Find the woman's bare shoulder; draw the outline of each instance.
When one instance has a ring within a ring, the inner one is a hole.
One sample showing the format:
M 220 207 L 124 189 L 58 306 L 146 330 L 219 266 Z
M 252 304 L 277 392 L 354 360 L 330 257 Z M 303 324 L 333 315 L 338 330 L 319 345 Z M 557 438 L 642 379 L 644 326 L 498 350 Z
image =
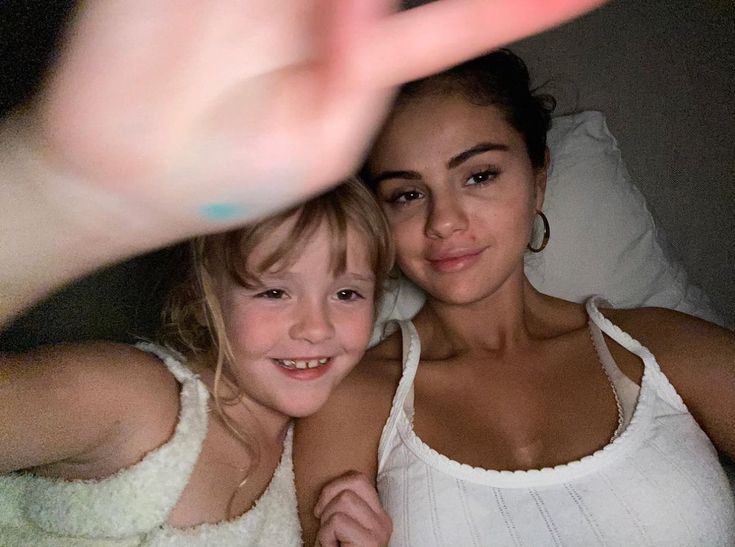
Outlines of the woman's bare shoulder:
M 713 398 L 722 401 L 730 401 L 735 407 L 735 333 L 719 326 L 695 317 L 672 310 L 660 308 L 642 308 L 626 310 L 600 310 L 615 324 L 647 348 L 654 356 L 663 371 L 692 410 L 705 409 L 713 405 Z
M 674 311 L 660 308 L 645 308 L 633 310 L 603 310 L 614 322 L 649 349 L 654 355 L 661 368 L 686 404 L 689 410 L 719 450 L 728 454 L 731 458 L 735 457 L 735 431 L 732 426 L 735 421 L 735 333 L 706 321 Z
M 357 469 L 367 473 L 372 471 L 380 435 L 384 424 L 388 419 L 394 393 L 401 376 L 401 361 L 394 358 L 391 348 L 395 342 L 389 339 L 367 352 L 361 361 L 335 389 L 324 406 L 314 415 L 298 420 L 296 428 L 295 449 L 297 456 L 307 454 L 310 460 L 317 456 L 322 463 L 321 469 L 334 468 L 326 474 L 331 478 L 340 474 L 344 470 Z
M 629 309 L 601 309 L 602 314 L 621 329 L 648 348 L 656 355 L 665 356 L 677 361 L 683 358 L 698 360 L 710 354 L 731 350 L 735 344 L 735 333 L 717 325 L 687 314 L 666 308 L 648 307 Z

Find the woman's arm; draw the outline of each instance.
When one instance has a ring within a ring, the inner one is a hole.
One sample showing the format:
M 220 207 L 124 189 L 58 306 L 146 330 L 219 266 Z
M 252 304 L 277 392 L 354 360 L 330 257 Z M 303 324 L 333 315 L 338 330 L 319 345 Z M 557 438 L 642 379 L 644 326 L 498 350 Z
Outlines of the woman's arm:
M 53 289 L 98 267 L 197 234 L 223 230 L 299 201 L 332 185 L 353 171 L 387 110 L 393 85 L 440 70 L 491 48 L 561 22 L 600 4 L 603 0 L 560 0 L 550 8 L 545 0 L 444 0 L 396 14 L 394 0 L 225 0 L 196 2 L 108 0 L 81 3 L 56 63 L 32 106 L 6 120 L 0 130 L 0 326 Z
M 605 313 L 653 353 L 662 370 L 681 396 L 693 416 L 708 435 L 716 447 L 731 458 L 735 458 L 735 333 L 703 320 L 671 310 L 659 308 L 646 308 L 637 310 L 617 310 Z
M 325 406 L 315 415 L 298 420 L 294 440 L 294 463 L 299 510 L 305 545 L 313 546 L 324 520 L 322 512 L 325 505 L 322 495 L 324 488 L 336 479 L 358 473 L 362 474 L 373 487 L 377 472 L 377 458 L 380 435 L 389 414 L 393 395 L 401 368 L 396 368 L 397 375 L 374 374 L 377 364 L 366 358 L 335 390 Z M 326 497 L 332 498 L 334 492 L 328 491 Z

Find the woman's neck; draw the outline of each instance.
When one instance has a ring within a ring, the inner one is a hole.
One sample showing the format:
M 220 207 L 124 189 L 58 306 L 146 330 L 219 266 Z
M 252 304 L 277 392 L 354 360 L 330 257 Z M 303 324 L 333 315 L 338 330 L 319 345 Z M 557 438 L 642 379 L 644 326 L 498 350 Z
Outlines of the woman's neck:
M 427 352 L 445 357 L 475 350 L 498 352 L 512 351 L 532 339 L 545 336 L 549 329 L 548 321 L 540 319 L 548 314 L 549 300 L 556 300 L 537 292 L 523 274 L 508 280 L 500 289 L 480 300 L 466 304 L 453 304 L 440 301 L 429 296 L 425 306 L 416 318 L 415 323 L 419 331 L 427 335 L 421 337 L 428 342 Z

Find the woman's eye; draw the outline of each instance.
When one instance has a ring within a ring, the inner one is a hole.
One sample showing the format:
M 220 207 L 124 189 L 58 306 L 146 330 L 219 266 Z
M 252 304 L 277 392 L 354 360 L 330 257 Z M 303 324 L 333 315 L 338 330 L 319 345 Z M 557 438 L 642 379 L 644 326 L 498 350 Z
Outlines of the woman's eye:
M 364 298 L 360 293 L 354 290 L 350 289 L 344 289 L 336 292 L 337 299 L 343 301 L 349 301 L 356 300 Z
M 407 191 L 401 191 L 391 194 L 387 200 L 390 203 L 406 203 L 420 199 L 424 196 L 422 193 L 416 190 L 411 190 Z
M 467 186 L 477 185 L 481 185 L 486 184 L 493 181 L 497 177 L 499 173 L 493 170 L 486 170 L 474 174 L 469 177 L 466 182 Z
M 255 295 L 257 298 L 274 299 L 284 299 L 287 295 L 286 291 L 282 289 L 269 289 L 258 293 Z

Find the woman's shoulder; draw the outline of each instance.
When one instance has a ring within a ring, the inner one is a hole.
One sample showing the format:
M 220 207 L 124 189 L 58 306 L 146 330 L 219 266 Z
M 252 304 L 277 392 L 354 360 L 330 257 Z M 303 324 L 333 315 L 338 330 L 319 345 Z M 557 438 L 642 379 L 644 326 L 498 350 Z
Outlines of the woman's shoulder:
M 723 351 L 735 343 L 735 333 L 717 325 L 687 314 L 666 308 L 648 307 L 627 309 L 600 308 L 601 314 L 620 329 L 638 341 L 656 355 L 663 355 L 691 357 L 693 353 L 706 354 L 708 349 Z
M 311 512 L 324 485 L 336 477 L 342 476 L 348 472 L 359 471 L 374 481 L 377 471 L 377 455 L 381 432 L 390 414 L 393 396 L 401 376 L 402 367 L 400 334 L 396 333 L 366 353 L 362 360 L 334 390 L 324 406 L 316 414 L 297 420 L 294 437 L 294 466 L 300 515 L 304 529 L 308 535 L 315 533 L 317 525 Z
M 735 387 L 735 333 L 719 326 L 689 315 L 674 310 L 650 307 L 633 309 L 600 309 L 601 313 L 614 324 L 650 351 L 663 371 L 687 402 L 708 397 L 715 385 L 729 385 Z
M 397 332 L 366 352 L 361 360 L 355 367 L 335 389 L 324 408 L 317 413 L 317 417 L 330 412 L 347 413 L 354 412 L 357 418 L 365 414 L 373 419 L 384 414 L 386 419 L 390 408 L 393 396 L 401 377 L 402 371 L 402 349 L 400 332 Z
M 651 351 L 663 372 L 684 401 L 688 409 L 716 446 L 731 457 L 735 457 L 735 436 L 732 426 L 735 421 L 735 333 L 706 321 L 675 311 L 659 308 L 643 308 L 627 310 L 602 310 L 605 315 Z

